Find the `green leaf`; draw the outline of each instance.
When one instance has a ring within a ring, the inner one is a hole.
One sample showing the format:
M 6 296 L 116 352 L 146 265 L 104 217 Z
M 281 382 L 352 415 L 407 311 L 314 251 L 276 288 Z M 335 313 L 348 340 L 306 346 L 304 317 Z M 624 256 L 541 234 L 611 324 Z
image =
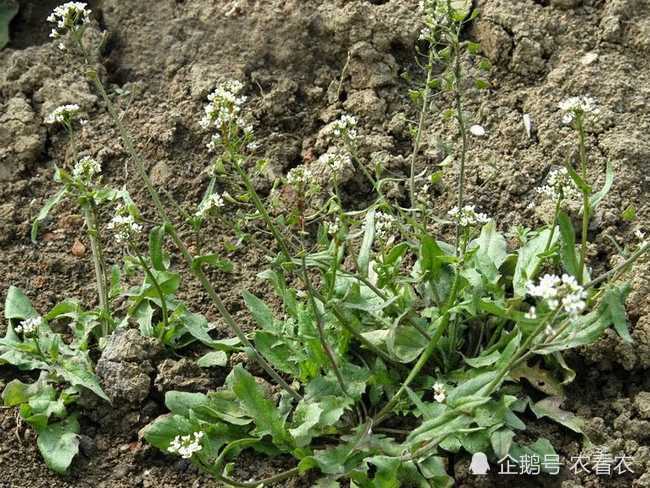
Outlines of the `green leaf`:
M 600 309 L 604 320 L 613 326 L 620 337 L 627 343 L 632 343 L 633 340 L 629 332 L 630 327 L 625 308 L 625 302 L 631 290 L 629 285 L 613 286 L 607 289 L 603 298 Z
M 226 259 L 221 258 L 215 254 L 211 254 L 195 257 L 192 261 L 192 269 L 195 270 L 200 269 L 204 265 L 212 266 L 224 272 L 233 272 L 234 266 L 232 262 Z
M 12 285 L 9 289 L 6 297 L 4 315 L 7 320 L 15 319 L 20 320 L 38 316 L 38 314 L 31 304 L 29 298 L 18 288 Z
M 592 189 L 590 185 L 582 179 L 580 175 L 576 172 L 569 162 L 566 162 L 566 167 L 570 176 L 580 191 L 584 194 L 590 195 L 592 193 Z
M 497 458 L 500 459 L 504 458 L 509 452 L 512 445 L 512 441 L 515 435 L 515 434 L 512 430 L 501 428 L 492 433 L 490 437 L 490 442 L 493 450 Z
M 274 325 L 274 318 L 272 313 L 268 306 L 261 300 L 246 290 L 242 294 L 246 305 L 256 322 L 265 330 L 274 330 L 273 323 Z
M 279 447 L 289 447 L 294 444 L 293 439 L 285 427 L 284 422 L 277 407 L 269 400 L 265 396 L 261 388 L 256 382 L 254 377 L 239 365 L 232 370 L 232 389 L 249 415 L 255 419 L 256 427 L 256 431 L 260 436 L 271 435 L 275 444 Z
M 66 193 L 66 189 L 64 188 L 48 199 L 37 215 L 32 225 L 31 234 L 31 239 L 35 244 L 38 233 L 38 229 L 41 222 L 45 220 L 48 216 L 50 212 L 55 206 L 59 204 L 64 197 Z
M 17 379 L 14 379 L 5 386 L 1 397 L 5 406 L 10 407 L 16 406 L 28 402 L 30 398 L 38 394 L 43 389 L 44 385 L 44 381 L 39 381 L 29 384 L 24 383 Z
M 622 212 L 621 216 L 624 220 L 629 221 L 633 221 L 636 219 L 637 215 L 636 209 L 634 205 L 630 205 Z
M 556 379 L 551 372 L 541 368 L 539 365 L 530 366 L 525 361 L 511 371 L 510 376 L 517 381 L 524 378 L 536 389 L 549 395 L 560 396 L 564 396 L 564 390 L 561 382 Z
M 387 346 L 389 351 L 401 362 L 408 363 L 416 359 L 423 350 L 427 347 L 428 343 L 427 339 L 413 327 L 409 326 L 397 326 L 391 328 L 387 340 Z
M 184 326 L 191 335 L 202 343 L 210 347 L 214 344 L 214 341 L 209 334 L 210 326 L 207 320 L 203 315 L 187 312 L 183 314 L 181 319 Z
M 317 403 L 306 402 L 303 399 L 298 405 L 293 415 L 293 423 L 297 426 L 289 430 L 289 431 L 295 440 L 298 447 L 304 447 L 310 444 L 314 433 L 312 429 L 319 424 L 320 419 L 323 412 L 321 405 Z
M 572 276 L 577 276 L 579 272 L 579 267 L 575 249 L 576 245 L 574 229 L 570 219 L 562 210 L 558 215 L 558 221 L 561 237 L 562 238 L 561 249 L 562 262 L 567 272 Z
M 79 444 L 79 425 L 75 417 L 71 416 L 62 421 L 36 429 L 38 434 L 37 445 L 48 467 L 59 473 L 65 473 L 70 465 L 73 459 L 78 452 Z
M 200 406 L 205 405 L 208 401 L 208 397 L 204 394 L 200 393 L 196 393 L 176 391 L 170 391 L 165 394 L 165 406 L 174 414 L 189 417 L 190 413 L 190 410 L 198 408 Z
M 611 189 L 614 177 L 614 173 L 613 168 L 611 162 L 607 162 L 606 170 L 605 181 L 602 189 L 597 192 L 590 197 L 590 207 L 593 211 L 601 202 L 605 197 Z
M 528 281 L 534 280 L 539 268 L 542 259 L 542 255 L 546 249 L 546 246 L 550 236 L 551 230 L 546 228 L 544 231 L 540 232 L 538 236 L 528 241 L 518 252 L 518 257 L 513 278 L 514 297 L 521 297 L 525 296 L 527 288 L 526 287 Z M 554 233 L 553 238 L 548 247 L 552 248 L 557 239 L 557 233 Z
M 193 424 L 186 418 L 180 415 L 172 414 L 168 414 L 157 418 L 155 421 L 147 425 L 142 431 L 143 436 L 147 442 L 162 451 L 166 451 L 172 441 L 177 435 L 184 434 L 189 434 L 195 431 Z
M 480 356 L 473 358 L 464 358 L 465 363 L 469 365 L 474 368 L 479 368 L 493 364 L 497 362 L 501 356 L 501 353 L 497 350 L 496 350 L 489 354 L 484 354 Z
M 205 368 L 212 367 L 223 367 L 227 366 L 228 356 L 224 351 L 212 351 L 207 353 L 197 360 L 197 366 Z
M 152 229 L 149 235 L 149 252 L 151 261 L 154 269 L 160 271 L 166 271 L 167 267 L 165 264 L 165 259 L 162 247 L 165 234 L 165 226 L 157 226 Z
M 71 360 L 63 360 L 60 365 L 55 366 L 56 372 L 72 385 L 81 386 L 90 390 L 98 396 L 110 403 L 111 401 L 101 388 L 97 376 L 92 372 L 87 370 L 83 365 Z
M 363 276 L 367 276 L 369 269 L 370 255 L 375 235 L 375 211 L 373 209 L 367 213 L 365 220 L 365 230 L 363 239 L 357 261 L 358 272 Z
M 547 397 L 534 404 L 529 405 L 531 409 L 538 419 L 543 417 L 547 417 L 577 433 L 584 433 L 583 429 L 585 423 L 583 419 L 570 412 L 561 409 L 560 407 L 563 401 L 563 397 Z
M 9 30 L 10 22 L 17 13 L 19 9 L 19 3 L 15 0 L 0 0 L 0 50 L 6 46 L 9 41 Z

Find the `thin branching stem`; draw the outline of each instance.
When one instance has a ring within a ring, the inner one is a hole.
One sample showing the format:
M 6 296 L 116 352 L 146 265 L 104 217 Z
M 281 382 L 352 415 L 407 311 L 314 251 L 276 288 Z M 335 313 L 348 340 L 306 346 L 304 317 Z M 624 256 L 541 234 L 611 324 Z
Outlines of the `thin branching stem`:
M 161 304 L 161 311 L 163 323 L 163 328 L 158 337 L 160 340 L 169 327 L 167 302 L 161 286 L 145 260 L 139 252 L 133 242 L 129 242 L 129 244 L 131 251 L 136 257 L 139 263 L 146 275 L 153 285 L 160 300 Z
M 170 237 L 186 262 L 191 271 L 207 292 L 209 297 L 228 326 L 242 342 L 249 356 L 259 364 L 270 377 L 296 400 L 301 400 L 302 396 L 283 379 L 259 353 L 229 312 L 206 275 L 201 266 L 195 266 L 194 258 L 184 243 L 180 238 L 174 226 L 171 222 L 163 205 L 160 197 L 153 185 L 147 173 L 144 160 L 136 150 L 132 139 L 121 120 L 116 110 L 96 72 L 92 69 L 88 74 L 103 99 L 123 141 L 127 152 L 135 162 L 137 171 L 145 186 L 151 198 L 155 208 Z

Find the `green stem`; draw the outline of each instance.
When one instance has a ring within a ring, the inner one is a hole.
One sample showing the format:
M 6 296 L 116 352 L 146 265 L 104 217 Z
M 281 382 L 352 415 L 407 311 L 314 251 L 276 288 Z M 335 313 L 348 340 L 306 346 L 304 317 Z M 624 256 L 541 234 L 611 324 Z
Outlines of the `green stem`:
M 581 249 L 578 273 L 577 280 L 581 285 L 584 281 L 584 271 L 586 259 L 587 249 L 588 229 L 591 210 L 590 207 L 590 199 L 589 194 L 583 191 L 583 205 L 582 224 Z M 582 114 L 576 114 L 576 124 L 579 135 L 579 152 L 581 168 L 581 174 L 583 181 L 587 182 L 587 166 L 586 143 L 586 137 L 583 118 Z
M 176 230 L 169 218 L 158 193 L 155 189 L 147 173 L 144 160 L 135 149 L 133 141 L 121 120 L 103 85 L 99 79 L 95 70 L 89 72 L 89 76 L 105 102 L 108 110 L 119 132 L 128 153 L 135 162 L 137 171 L 149 194 L 159 216 L 166 228 L 170 237 L 186 262 L 191 271 L 204 288 L 228 326 L 242 342 L 246 349 L 247 354 L 262 367 L 269 376 L 295 399 L 299 401 L 303 397 L 287 383 L 258 352 L 231 315 L 205 274 L 201 266 L 195 266 L 194 258 L 178 235 Z
M 455 57 L 454 76 L 455 74 L 455 89 L 454 93 L 456 114 L 462 141 L 459 171 L 457 183 L 457 193 L 458 191 L 457 206 L 459 211 L 463 208 L 464 202 L 465 170 L 467 147 L 467 132 L 463 112 L 462 99 L 463 95 L 462 84 L 463 82 L 462 77 L 461 54 L 460 48 L 458 42 L 458 35 L 456 35 L 454 47 Z M 461 231 L 460 224 L 456 225 L 456 249 L 458 254 L 460 245 Z
M 397 403 L 402 395 L 411 383 L 418 375 L 430 358 L 440 339 L 446 330 L 449 324 L 452 307 L 457 297 L 460 280 L 460 273 L 457 271 L 447 304 L 438 326 L 426 349 L 421 354 L 418 360 L 404 382 L 399 389 L 391 399 L 380 411 L 374 418 L 373 425 L 377 425 L 381 422 Z
M 425 120 L 428 110 L 429 100 L 431 92 L 431 84 L 433 72 L 434 47 L 430 45 L 429 54 L 429 58 L 427 68 L 427 77 L 417 131 L 411 156 L 410 167 L 409 192 L 411 207 L 412 208 L 416 205 L 415 184 L 415 168 L 416 158 L 420 150 L 422 134 Z
M 132 242 L 129 243 L 132 252 L 137 258 L 146 275 L 154 286 L 161 302 L 161 309 L 163 324 L 163 328 L 158 338 L 161 339 L 164 334 L 169 328 L 168 315 L 168 311 L 165 296 L 159 283 L 155 277 L 144 259 L 136 249 Z
M 82 208 L 87 228 L 87 232 L 91 247 L 98 296 L 99 302 L 99 306 L 104 316 L 101 321 L 102 337 L 109 335 L 109 327 L 110 311 L 108 303 L 108 295 L 104 262 L 97 224 L 96 211 L 90 204 L 84 204 Z
M 549 249 L 553 240 L 554 235 L 558 220 L 559 213 L 561 209 L 562 198 L 559 198 L 556 204 L 554 216 L 550 232 L 549 237 L 545 246 L 544 253 L 548 252 Z

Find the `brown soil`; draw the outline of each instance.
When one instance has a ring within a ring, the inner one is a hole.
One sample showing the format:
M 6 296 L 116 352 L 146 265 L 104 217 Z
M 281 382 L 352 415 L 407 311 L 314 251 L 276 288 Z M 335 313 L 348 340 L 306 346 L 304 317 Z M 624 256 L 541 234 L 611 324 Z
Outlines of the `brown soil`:
M 122 101 L 128 126 L 135 135 L 157 185 L 168 190 L 188 208 L 196 204 L 205 185 L 206 135 L 197 124 L 207 92 L 219 81 L 230 77 L 245 81 L 256 119 L 256 133 L 270 163 L 270 178 L 327 150 L 328 142 L 320 130 L 345 110 L 360 118 L 362 154 L 385 151 L 396 166 L 403 165 L 410 146 L 405 120 L 415 117 L 403 72 L 419 76 L 414 60 L 418 29 L 417 0 L 203 0 L 181 1 L 96 0 L 90 2 L 101 28 L 109 33 L 100 61 L 109 86 L 130 92 Z M 478 41 L 494 65 L 489 92 L 471 92 L 470 110 L 488 135 L 473 142 L 469 160 L 469 196 L 506 227 L 548 219 L 548 208 L 528 206 L 550 166 L 560 163 L 575 146 L 574 133 L 562 126 L 556 103 L 569 96 L 589 94 L 596 98 L 602 113 L 589 135 L 591 171 L 602 179 L 606 160 L 613 162 L 617 177 L 611 193 L 596 213 L 592 230 L 591 263 L 596 273 L 608 266 L 615 252 L 610 237 L 623 246 L 634 241 L 633 229 L 649 222 L 650 123 L 650 5 L 636 0 L 477 0 L 483 15 L 465 35 Z M 21 1 L 21 13 L 12 24 L 13 41 L 0 54 L 0 290 L 13 285 L 23 288 L 42 312 L 67 296 L 77 298 L 90 307 L 95 304 L 90 257 L 71 253 L 76 240 L 86 243 L 80 217 L 70 204 L 57 209 L 36 246 L 29 241 L 30 222 L 52 190 L 53 164 L 64 161 L 68 137 L 42 123 L 45 114 L 62 103 L 80 103 L 91 120 L 80 135 L 79 150 L 101 160 L 106 180 L 115 186 L 125 185 L 144 209 L 147 200 L 100 100 L 76 69 L 77 61 L 63 56 L 47 36 L 46 15 L 60 1 Z M 467 475 L 468 459 L 455 459 L 457 486 L 650 487 L 650 349 L 649 264 L 637 265 L 630 276 L 634 289 L 627 306 L 635 344 L 627 345 L 612 333 L 595 346 L 568 358 L 579 373 L 564 407 L 586 418 L 592 442 L 635 457 L 635 474 L 617 477 L 577 476 L 564 469 L 562 476 L 521 479 L 493 476 L 482 479 Z M 36 449 L 33 433 L 18 422 L 14 410 L 0 410 L 0 487 L 132 487 L 217 486 L 182 461 L 164 456 L 138 441 L 138 430 L 163 410 L 161 391 L 154 386 L 162 356 L 152 360 L 152 388 L 148 399 L 140 405 L 122 405 L 114 410 L 88 408 L 82 420 L 82 452 L 66 477 L 48 472 Z M 267 288 L 255 277 L 266 261 L 253 249 L 228 256 L 237 264 L 234 274 L 215 273 L 211 277 L 237 319 L 246 321 L 239 295 L 244 288 L 264 294 Z M 531 420 L 531 434 L 548 436 L 566 461 L 584 449 L 580 438 L 557 426 Z M 435 167 L 442 157 L 437 144 L 455 134 L 434 108 L 420 164 Z M 196 310 L 221 324 L 200 288 L 188 277 L 182 292 Z M 454 168 L 447 168 L 434 205 L 441 214 L 454 204 Z M 266 475 L 288 461 L 243 460 L 243 479 Z M 210 246 L 219 251 L 228 229 L 215 228 Z M 223 375 L 188 383 L 202 389 L 217 386 Z M 630 204 L 636 207 L 638 221 L 630 225 L 620 215 Z M 0 365 L 0 386 L 18 376 L 15 370 Z M 337 86 L 349 52 L 351 61 L 337 99 Z M 524 131 L 523 114 L 532 117 L 531 137 Z M 109 247 L 108 260 L 119 261 L 120 249 Z M 445 109 L 447 100 L 434 102 Z M 311 486 L 305 479 L 295 485 Z

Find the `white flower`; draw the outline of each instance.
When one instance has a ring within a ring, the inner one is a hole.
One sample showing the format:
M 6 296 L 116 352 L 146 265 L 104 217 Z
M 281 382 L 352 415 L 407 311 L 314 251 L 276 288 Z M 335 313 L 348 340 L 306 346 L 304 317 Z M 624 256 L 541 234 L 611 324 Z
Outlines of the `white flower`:
M 570 124 L 574 119 L 577 114 L 595 113 L 594 114 L 600 113 L 598 108 L 597 108 L 595 100 L 591 97 L 587 96 L 577 96 L 568 98 L 559 103 L 558 106 L 564 113 L 562 121 L 565 124 Z
M 58 123 L 63 123 L 68 124 L 78 116 L 80 112 L 80 107 L 76 104 L 67 104 L 58 107 L 48 115 L 45 119 L 45 123 L 50 125 Z
M 182 458 L 187 459 L 191 458 L 194 453 L 201 451 L 202 447 L 201 442 L 205 432 L 199 431 L 188 435 L 178 435 L 173 439 L 168 448 L 168 452 L 180 455 Z
M 435 401 L 439 403 L 443 403 L 446 399 L 446 389 L 444 385 L 444 384 L 437 382 L 433 385 L 434 397 Z
M 250 152 L 253 152 L 257 150 L 259 146 L 260 145 L 256 142 L 251 142 L 246 145 L 246 149 Z
M 354 116 L 346 115 L 342 115 L 339 120 L 335 121 L 332 125 L 332 130 L 334 135 L 339 138 L 346 137 L 351 140 L 355 140 L 357 136 L 357 120 Z
M 212 127 L 219 129 L 232 124 L 236 127 L 247 133 L 252 132 L 252 127 L 248 124 L 239 116 L 242 105 L 246 102 L 247 97 L 239 95 L 243 88 L 243 84 L 235 80 L 229 80 L 219 85 L 208 97 L 209 102 L 204 109 L 205 113 L 199 124 L 205 129 Z
M 83 157 L 76 163 L 73 169 L 73 177 L 85 183 L 87 183 L 91 181 L 93 177 L 101 172 L 101 166 L 99 162 L 92 158 L 88 157 Z
M 416 196 L 417 201 L 422 204 L 428 204 L 431 200 L 430 190 L 431 190 L 430 184 L 426 183 L 428 184 L 425 184 L 417 191 Z
M 537 318 L 536 309 L 536 307 L 532 306 L 531 306 L 528 311 L 524 316 L 527 319 L 533 320 Z
M 313 175 L 310 169 L 302 164 L 291 169 L 287 174 L 286 179 L 288 184 L 293 187 L 300 191 L 307 187 L 311 179 L 313 179 Z
M 69 31 L 76 32 L 89 22 L 91 11 L 86 8 L 88 4 L 81 2 L 68 2 L 55 8 L 53 12 L 48 16 L 46 20 L 51 23 L 55 24 L 49 36 L 55 39 L 64 35 Z
M 396 230 L 397 223 L 397 219 L 392 215 L 380 211 L 375 213 L 375 234 L 376 238 L 380 241 L 387 241 L 393 235 Z
M 216 134 L 211 135 L 211 139 L 206 146 L 209 152 L 216 152 L 217 148 L 219 147 L 221 143 L 221 139 L 220 135 Z
M 211 211 L 225 206 L 225 203 L 223 197 L 217 193 L 212 193 L 208 198 L 201 202 L 195 215 L 198 217 L 203 218 Z
M 550 200 L 556 202 L 561 198 L 567 200 L 573 200 L 579 196 L 579 192 L 570 176 L 567 167 L 559 167 L 559 168 L 551 170 L 548 175 L 546 184 L 536 188 L 537 193 Z
M 33 317 L 22 320 L 18 326 L 14 329 L 17 334 L 21 334 L 26 337 L 33 335 L 37 332 L 43 321 L 41 317 L 37 316 L 38 317 Z
M 637 228 L 634 232 L 635 237 L 638 239 L 642 247 L 646 242 L 646 237 L 644 232 L 639 228 Z
M 352 161 L 349 155 L 339 151 L 323 153 L 318 160 L 321 163 L 331 171 L 331 179 L 338 179 L 345 170 L 352 168 Z
M 469 130 L 471 134 L 477 137 L 480 137 L 485 136 L 486 132 L 484 128 L 480 125 L 472 125 Z
M 126 214 L 124 209 L 118 208 L 116 214 L 106 227 L 113 232 L 117 243 L 126 243 L 135 235 L 139 234 L 142 230 L 142 226 L 136 223 L 132 215 Z
M 336 235 L 338 232 L 340 228 L 340 221 L 338 217 L 333 221 L 327 223 L 327 230 L 330 235 Z
M 474 205 L 467 205 L 460 209 L 457 207 L 452 208 L 447 214 L 462 227 L 474 226 L 486 223 L 489 221 L 489 217 L 483 213 L 476 212 Z
M 585 300 L 587 296 L 586 292 L 573 276 L 563 274 L 561 278 L 555 275 L 547 274 L 540 279 L 538 286 L 531 282 L 527 283 L 527 290 L 529 295 L 544 299 L 550 308 L 554 309 L 561 305 L 563 310 L 571 316 L 575 317 L 581 314 L 587 306 Z

